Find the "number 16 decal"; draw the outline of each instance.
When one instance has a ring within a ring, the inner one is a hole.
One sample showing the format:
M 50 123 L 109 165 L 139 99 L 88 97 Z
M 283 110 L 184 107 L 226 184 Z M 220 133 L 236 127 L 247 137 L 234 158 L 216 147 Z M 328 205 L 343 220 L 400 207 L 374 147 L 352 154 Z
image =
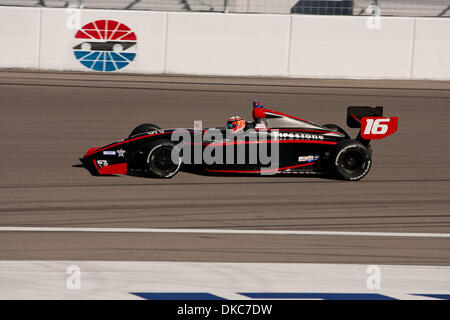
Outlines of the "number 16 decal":
M 370 140 L 381 139 L 386 137 L 396 132 L 398 127 L 398 117 L 392 117 L 388 118 L 384 117 L 363 117 L 361 123 L 361 136 L 363 139 Z

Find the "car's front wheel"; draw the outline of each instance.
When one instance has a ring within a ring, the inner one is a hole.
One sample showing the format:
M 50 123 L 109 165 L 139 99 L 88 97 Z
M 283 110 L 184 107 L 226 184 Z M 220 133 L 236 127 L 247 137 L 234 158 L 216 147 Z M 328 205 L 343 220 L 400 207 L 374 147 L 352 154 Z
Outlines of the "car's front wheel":
M 172 159 L 172 151 L 175 147 L 175 143 L 167 140 L 160 140 L 155 141 L 150 144 L 149 148 L 149 152 L 147 158 L 147 170 L 153 177 L 165 179 L 173 177 L 179 171 L 182 162 L 180 157 L 176 155 L 175 159 Z
M 130 133 L 129 137 L 144 133 L 154 131 L 161 130 L 160 127 L 151 123 L 145 123 L 138 126 Z
M 336 146 L 336 148 L 331 160 L 332 169 L 338 178 L 352 181 L 361 179 L 368 174 L 372 164 L 371 153 L 368 148 L 361 143 L 355 140 L 346 140 L 339 142 Z

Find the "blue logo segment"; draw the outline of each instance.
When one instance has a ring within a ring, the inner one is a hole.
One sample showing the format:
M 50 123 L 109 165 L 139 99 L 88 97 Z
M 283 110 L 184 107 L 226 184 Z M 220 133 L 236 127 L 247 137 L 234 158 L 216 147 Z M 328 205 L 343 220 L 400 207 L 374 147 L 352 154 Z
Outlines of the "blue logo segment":
M 135 59 L 136 53 L 121 52 L 121 53 L 110 52 L 90 51 L 74 51 L 75 57 L 85 66 L 90 69 L 97 71 L 113 71 L 124 68 L 126 66 Z

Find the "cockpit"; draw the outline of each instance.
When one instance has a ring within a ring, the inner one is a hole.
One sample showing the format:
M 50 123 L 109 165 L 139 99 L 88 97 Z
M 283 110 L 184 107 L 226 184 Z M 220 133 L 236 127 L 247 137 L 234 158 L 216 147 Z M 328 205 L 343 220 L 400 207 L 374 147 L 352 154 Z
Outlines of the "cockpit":
M 292 116 L 275 111 L 267 109 L 258 101 L 253 101 L 253 110 L 252 114 L 255 126 L 255 128 L 264 128 L 268 129 L 285 128 L 313 129 L 322 130 L 327 128 L 302 119 Z

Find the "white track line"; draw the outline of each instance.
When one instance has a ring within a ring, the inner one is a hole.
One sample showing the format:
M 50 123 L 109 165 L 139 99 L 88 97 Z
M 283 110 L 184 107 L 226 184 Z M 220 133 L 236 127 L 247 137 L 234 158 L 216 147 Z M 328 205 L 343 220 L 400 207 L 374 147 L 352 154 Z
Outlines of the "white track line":
M 276 235 L 319 235 L 342 236 L 363 236 L 386 237 L 426 237 L 449 238 L 450 234 L 446 233 L 415 233 L 361 232 L 333 231 L 308 231 L 286 230 L 246 230 L 208 229 L 181 229 L 175 228 L 171 229 L 157 228 L 85 228 L 55 227 L 0 227 L 0 232 L 84 232 L 111 233 L 197 233 L 220 234 L 239 234 Z

